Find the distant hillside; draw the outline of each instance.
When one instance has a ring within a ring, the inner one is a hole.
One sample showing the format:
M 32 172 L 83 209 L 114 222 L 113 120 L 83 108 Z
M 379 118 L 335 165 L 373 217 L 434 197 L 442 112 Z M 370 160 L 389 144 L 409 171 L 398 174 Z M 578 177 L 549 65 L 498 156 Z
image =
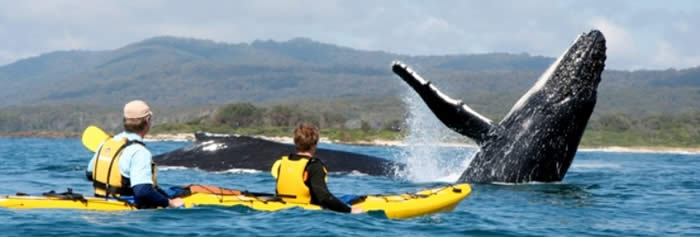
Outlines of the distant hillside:
M 133 98 L 141 98 L 159 106 L 191 106 L 247 102 L 272 104 L 300 101 L 337 100 L 367 98 L 399 98 L 409 89 L 390 70 L 390 63 L 394 60 L 406 61 L 424 76 L 453 97 L 463 100 L 477 110 L 493 118 L 503 116 L 517 99 L 527 90 L 554 59 L 547 57 L 500 53 L 474 55 L 414 56 L 401 55 L 378 51 L 365 51 L 317 42 L 301 38 L 284 42 L 268 41 L 255 41 L 251 43 L 229 44 L 203 40 L 168 37 L 156 37 L 108 51 L 79 51 L 53 52 L 0 67 L 0 108 L 15 105 L 70 104 L 119 105 Z M 700 108 L 700 67 L 681 70 L 649 71 L 622 71 L 606 70 L 600 88 L 597 112 L 615 112 L 635 116 L 696 111 Z

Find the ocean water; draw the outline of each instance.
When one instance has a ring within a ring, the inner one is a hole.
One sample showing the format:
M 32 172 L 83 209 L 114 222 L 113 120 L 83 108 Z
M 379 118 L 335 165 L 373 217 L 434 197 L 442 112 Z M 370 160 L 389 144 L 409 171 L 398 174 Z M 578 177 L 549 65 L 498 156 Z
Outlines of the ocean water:
M 453 212 L 402 220 L 391 220 L 376 214 L 351 215 L 331 212 L 294 209 L 276 212 L 264 212 L 243 208 L 204 207 L 191 209 L 146 210 L 122 212 L 111 212 L 60 210 L 22 210 L 0 209 L 0 236 L 56 236 L 60 235 L 89 236 L 406 236 L 700 236 L 700 155 L 684 154 L 660 154 L 597 152 L 578 152 L 566 178 L 560 183 L 502 184 L 472 185 L 473 193 L 459 204 Z M 0 194 L 5 195 L 20 192 L 37 195 L 50 190 L 61 192 L 70 187 L 75 192 L 91 194 L 91 184 L 84 179 L 84 170 L 91 155 L 76 139 L 17 138 L 0 138 Z M 421 158 L 406 158 L 406 147 L 382 147 L 321 144 L 325 147 L 368 154 L 418 164 L 396 177 L 377 177 L 354 173 L 329 175 L 329 189 L 336 194 L 364 194 L 408 192 L 453 182 L 467 164 L 474 150 L 468 147 L 438 147 L 429 152 L 421 152 Z M 273 192 L 274 182 L 269 173 L 238 170 L 216 173 L 175 167 L 160 167 L 159 182 L 164 187 L 196 183 L 208 184 L 259 192 Z M 189 144 L 185 142 L 152 142 L 147 144 L 155 155 Z

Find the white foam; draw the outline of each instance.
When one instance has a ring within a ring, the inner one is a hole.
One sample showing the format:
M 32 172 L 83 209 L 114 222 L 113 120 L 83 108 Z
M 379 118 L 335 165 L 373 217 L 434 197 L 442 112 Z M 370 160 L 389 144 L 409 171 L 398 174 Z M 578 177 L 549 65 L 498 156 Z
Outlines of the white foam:
M 235 168 L 234 168 L 222 171 L 216 171 L 211 173 L 220 174 L 226 174 L 230 173 L 241 174 L 246 174 L 259 173 L 264 171 L 255 170 L 253 169 Z M 174 166 L 158 166 L 158 170 L 160 171 L 179 170 L 192 170 L 204 172 L 210 172 L 199 168 L 194 167 Z
M 457 173 L 454 173 L 444 177 L 437 178 L 435 181 L 439 182 L 450 183 L 456 183 L 459 179 L 461 175 L 461 172 Z
M 438 157 L 440 153 L 440 147 L 446 144 L 447 135 L 456 133 L 443 125 L 434 115 L 420 98 L 412 91 L 407 91 L 408 94 L 403 97 L 404 102 L 408 108 L 408 114 L 406 123 L 408 127 L 408 133 L 404 140 L 405 145 L 396 156 L 396 159 L 405 165 L 396 175 L 412 182 L 417 182 L 456 181 L 465 167 L 458 167 L 453 163 L 462 163 L 462 161 L 454 159 L 466 158 L 472 154 L 464 154 L 464 157 L 453 157 L 448 160 Z
M 239 174 L 248 174 L 259 173 L 263 172 L 263 171 L 251 169 L 237 168 L 232 168 L 232 169 L 221 171 L 213 172 L 216 174 L 226 174 L 230 173 Z
M 574 162 L 571 166 L 572 169 L 605 169 L 603 168 L 612 169 L 618 169 L 622 168 L 619 164 L 609 163 L 598 161 L 588 162 L 590 161 L 580 161 L 578 162 Z
M 181 166 L 158 166 L 158 170 L 160 171 L 177 170 L 183 170 L 192 169 L 192 168 Z
M 559 181 L 555 182 L 550 182 L 532 181 L 528 181 L 530 182 L 517 183 L 499 182 L 492 182 L 491 184 L 508 186 L 523 185 L 536 185 L 553 184 L 559 184 L 563 183 Z
M 359 177 L 362 176 L 367 176 L 369 175 L 356 170 L 354 170 L 350 172 L 346 175 L 351 176 Z

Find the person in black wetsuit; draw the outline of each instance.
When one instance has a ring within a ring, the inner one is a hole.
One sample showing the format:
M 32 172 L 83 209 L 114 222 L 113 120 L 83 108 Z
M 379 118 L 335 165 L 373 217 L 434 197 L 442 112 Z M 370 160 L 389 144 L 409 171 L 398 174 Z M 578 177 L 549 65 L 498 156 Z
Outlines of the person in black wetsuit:
M 334 211 L 343 212 L 360 213 L 364 211 L 360 208 L 352 208 L 348 205 L 335 197 L 329 191 L 326 184 L 327 174 L 327 169 L 321 160 L 313 156 L 315 152 L 319 138 L 319 133 L 317 128 L 308 123 L 301 123 L 294 131 L 294 140 L 296 149 L 296 153 L 281 157 L 278 165 L 273 166 L 272 172 L 277 174 L 276 194 L 287 202 L 307 204 L 315 204 Z

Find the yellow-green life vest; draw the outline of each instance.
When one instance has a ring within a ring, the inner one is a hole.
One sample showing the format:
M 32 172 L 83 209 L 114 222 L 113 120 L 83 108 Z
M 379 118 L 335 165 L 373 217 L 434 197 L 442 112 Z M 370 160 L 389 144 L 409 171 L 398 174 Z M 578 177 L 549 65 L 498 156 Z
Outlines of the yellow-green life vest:
M 310 159 L 302 157 L 298 160 L 290 160 L 288 156 L 283 156 L 280 160 L 276 161 L 272 168 L 271 173 L 277 178 L 276 191 L 277 195 L 287 202 L 307 204 L 311 202 L 311 195 L 309 187 L 304 183 L 308 177 L 308 173 L 305 169 Z
M 123 149 L 135 143 L 143 144 L 137 141 L 129 141 L 125 138 L 117 139 L 112 138 L 107 140 L 97 152 L 97 156 L 95 160 L 92 175 L 94 191 L 96 196 L 112 197 L 129 196 L 133 195 L 133 191 L 130 186 L 130 180 L 127 178 L 122 176 L 120 171 L 119 162 Z M 151 166 L 153 187 L 157 187 L 156 166 L 152 161 Z

